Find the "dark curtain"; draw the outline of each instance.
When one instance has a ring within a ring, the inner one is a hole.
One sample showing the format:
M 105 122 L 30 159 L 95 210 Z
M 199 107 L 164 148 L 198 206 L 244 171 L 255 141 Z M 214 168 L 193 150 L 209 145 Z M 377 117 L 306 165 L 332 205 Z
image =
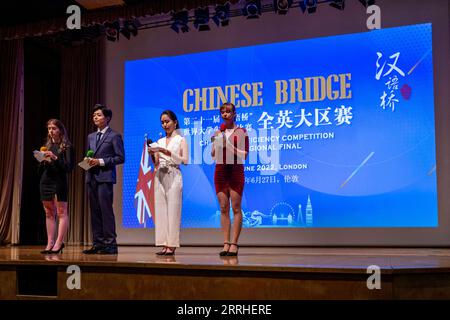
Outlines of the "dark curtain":
M 23 145 L 24 155 L 22 161 L 23 174 L 21 194 L 22 200 L 20 218 L 20 244 L 25 245 L 47 244 L 45 213 L 40 198 L 39 186 L 40 176 L 37 169 L 39 165 L 32 155 L 32 150 L 38 150 L 45 142 L 47 134 L 46 122 L 52 118 L 60 118 L 59 108 L 60 102 L 60 53 L 58 48 L 49 46 L 38 39 L 24 39 L 24 138 Z
M 0 136 L 0 143 L 2 147 L 0 149 L 0 243 L 18 243 L 19 231 L 20 201 L 21 179 L 22 169 L 23 109 L 23 77 L 24 55 L 24 48 L 22 39 L 12 41 L 0 41 Z
M 87 149 L 87 135 L 94 130 L 92 119 L 92 108 L 97 103 L 103 103 L 103 81 L 102 77 L 104 41 L 100 40 L 97 42 L 89 43 L 76 47 L 62 48 L 61 92 L 60 109 L 61 119 L 68 131 L 69 136 L 75 148 L 76 155 L 76 163 L 82 160 Z M 70 221 L 68 236 L 69 243 L 76 244 L 87 244 L 90 240 L 90 212 L 84 180 L 84 172 L 80 167 L 76 166 L 69 179 L 69 197 L 68 201 Z

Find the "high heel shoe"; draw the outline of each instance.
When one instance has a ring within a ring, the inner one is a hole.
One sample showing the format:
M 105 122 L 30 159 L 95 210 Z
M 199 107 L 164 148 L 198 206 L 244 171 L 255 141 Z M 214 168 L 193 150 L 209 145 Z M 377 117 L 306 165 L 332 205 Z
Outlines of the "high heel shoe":
M 164 248 L 160 251 L 155 254 L 161 256 L 166 254 L 167 250 L 167 247 Z
M 53 247 L 50 251 L 49 249 L 49 254 L 56 254 L 63 253 L 63 248 L 64 250 L 65 245 L 66 244 L 62 243 L 60 248 L 57 250 L 53 250 Z
M 47 249 L 40 251 L 41 254 L 50 254 L 53 248 L 53 245 L 51 248 L 47 250 Z
M 224 250 L 219 253 L 219 256 L 227 256 L 228 251 L 229 253 L 230 245 L 232 245 L 228 242 L 224 242 L 224 245 L 228 245 L 228 250 Z
M 230 250 L 232 245 L 233 247 L 233 245 L 236 246 L 236 252 L 234 252 L 228 251 L 226 255 L 227 256 L 237 256 L 238 254 L 239 248 L 238 244 L 234 243 L 230 243 Z
M 175 255 L 176 247 L 172 248 L 171 250 L 171 248 L 167 248 L 166 253 L 165 251 L 165 256 L 171 256 Z

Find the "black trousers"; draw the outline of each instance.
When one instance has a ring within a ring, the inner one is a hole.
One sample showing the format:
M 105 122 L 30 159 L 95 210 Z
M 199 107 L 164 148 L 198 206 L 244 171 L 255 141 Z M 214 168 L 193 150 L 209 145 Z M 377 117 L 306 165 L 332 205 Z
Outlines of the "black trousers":
M 87 185 L 89 199 L 91 212 L 91 222 L 93 237 L 93 246 L 110 247 L 117 247 L 116 237 L 117 238 L 115 222 L 115 218 L 113 210 L 113 183 L 100 183 L 92 179 Z

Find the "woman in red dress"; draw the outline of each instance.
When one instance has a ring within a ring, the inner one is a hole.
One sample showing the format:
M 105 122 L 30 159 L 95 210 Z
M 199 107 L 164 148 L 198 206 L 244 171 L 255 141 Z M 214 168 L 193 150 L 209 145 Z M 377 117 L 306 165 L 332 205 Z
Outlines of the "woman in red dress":
M 247 157 L 249 148 L 249 141 L 246 129 L 238 127 L 235 123 L 236 112 L 235 107 L 232 103 L 224 103 L 220 108 L 220 113 L 223 120 L 220 130 L 215 133 L 213 140 L 212 156 L 216 162 L 214 178 L 215 189 L 220 206 L 221 214 L 221 227 L 224 238 L 224 246 L 219 256 L 237 256 L 238 252 L 238 241 L 242 226 L 242 217 L 241 204 L 244 185 L 244 161 Z M 230 201 L 234 216 L 233 233 L 232 241 L 230 243 L 230 234 L 231 224 L 229 212 L 230 212 Z

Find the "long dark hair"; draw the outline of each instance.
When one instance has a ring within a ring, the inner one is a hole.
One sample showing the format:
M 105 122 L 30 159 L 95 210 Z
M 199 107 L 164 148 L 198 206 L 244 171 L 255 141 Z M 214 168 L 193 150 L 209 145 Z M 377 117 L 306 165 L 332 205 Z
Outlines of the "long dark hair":
M 160 118 L 164 115 L 167 115 L 172 121 L 176 122 L 176 125 L 175 130 L 180 129 L 179 122 L 176 115 L 173 111 L 169 110 L 165 110 L 161 113 Z
M 46 125 L 47 129 L 50 124 L 53 124 L 59 128 L 60 134 L 59 149 L 60 151 L 64 151 L 67 147 L 71 146 L 71 143 L 68 137 L 67 131 L 64 125 L 60 120 L 56 119 L 51 119 L 49 120 L 48 120 Z M 45 146 L 49 149 L 52 143 L 51 137 L 50 137 L 47 132 L 47 136 Z

